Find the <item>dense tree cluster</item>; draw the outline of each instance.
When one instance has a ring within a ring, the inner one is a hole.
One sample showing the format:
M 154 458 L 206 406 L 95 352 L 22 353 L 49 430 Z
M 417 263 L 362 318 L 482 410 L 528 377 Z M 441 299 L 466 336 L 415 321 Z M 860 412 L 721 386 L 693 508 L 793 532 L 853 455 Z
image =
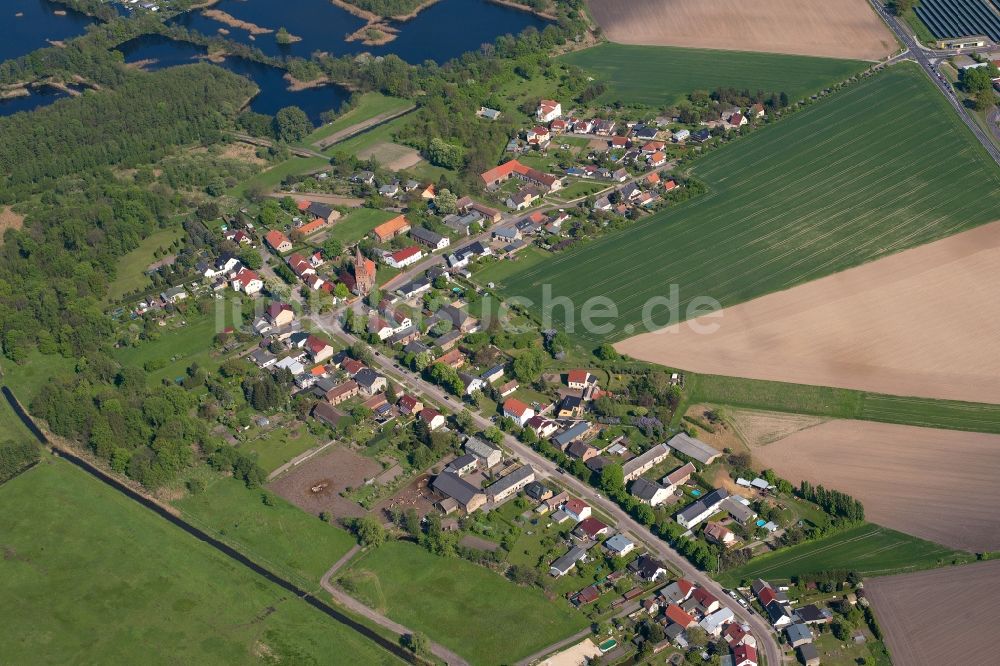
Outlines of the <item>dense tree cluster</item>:
M 220 456 L 218 443 L 210 436 L 207 423 L 192 414 L 197 400 L 187 389 L 177 385 L 150 387 L 144 370 L 132 367 L 122 367 L 102 353 L 94 353 L 79 361 L 76 376 L 55 379 L 30 404 L 32 414 L 47 421 L 50 430 L 57 435 L 86 443 L 96 456 L 107 463 L 117 472 L 122 473 L 150 488 L 159 487 L 171 481 L 195 460 L 195 451 L 207 452 L 210 461 Z M 240 477 L 260 482 L 252 459 L 240 460 Z M 229 471 L 238 460 L 230 455 Z M 220 460 L 215 460 L 219 467 L 225 467 Z
M 798 493 L 802 498 L 815 503 L 831 515 L 851 521 L 863 521 L 865 517 L 863 504 L 846 493 L 835 490 L 829 490 L 820 485 L 814 486 L 807 481 L 802 481 Z
M 148 163 L 167 154 L 176 146 L 194 143 L 214 143 L 220 139 L 220 131 L 230 124 L 240 106 L 250 97 L 255 88 L 248 80 L 216 67 L 202 64 L 171 68 L 151 74 L 134 73 L 115 89 L 86 95 L 78 99 L 60 101 L 30 114 L 16 114 L 0 119 L 0 191 L 4 200 L 11 201 L 19 194 L 38 191 L 64 176 L 85 174 L 109 165 L 126 168 Z

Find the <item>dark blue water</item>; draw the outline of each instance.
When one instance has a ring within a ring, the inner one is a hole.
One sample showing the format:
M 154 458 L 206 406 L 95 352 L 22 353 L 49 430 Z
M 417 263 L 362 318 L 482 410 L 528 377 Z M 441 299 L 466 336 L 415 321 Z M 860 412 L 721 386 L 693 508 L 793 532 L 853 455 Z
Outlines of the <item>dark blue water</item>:
M 294 92 L 287 90 L 288 83 L 284 79 L 284 70 L 236 57 L 229 57 L 217 65 L 253 80 L 260 89 L 260 93 L 251 102 L 251 110 L 272 115 L 284 107 L 294 105 L 300 107 L 317 126 L 320 122 L 319 116 L 324 111 L 337 109 L 349 95 L 342 87 L 330 85 Z M 147 70 L 155 70 L 177 65 L 201 61 L 207 52 L 203 47 L 186 42 L 177 42 L 159 35 L 146 35 L 122 44 L 118 49 L 130 63 L 148 60 L 156 61 L 145 66 Z
M 317 50 L 339 55 L 369 52 L 375 55 L 396 54 L 408 62 L 419 63 L 429 60 L 441 63 L 493 41 L 500 35 L 519 33 L 530 25 L 542 30 L 548 23 L 534 15 L 492 3 L 487 0 L 442 0 L 422 11 L 411 21 L 392 23 L 399 31 L 395 40 L 381 46 L 367 46 L 359 42 L 346 42 L 344 37 L 358 30 L 366 22 L 325 0 L 222 0 L 213 7 L 245 21 L 274 30 L 284 26 L 291 34 L 301 37 L 302 41 L 287 45 L 279 45 L 273 33 L 253 37 L 246 31 L 228 26 L 206 17 L 200 11 L 190 12 L 171 20 L 207 35 L 216 35 L 220 29 L 229 30 L 227 37 L 260 48 L 264 53 L 274 56 L 292 55 L 307 58 Z
M 49 46 L 48 40 L 62 40 L 82 34 L 86 26 L 95 21 L 91 17 L 69 10 L 65 6 L 51 3 L 46 0 L 0 0 L 0 61 L 18 57 L 37 49 Z M 66 16 L 58 16 L 54 12 L 58 10 L 66 10 Z
M 18 97 L 4 100 L 0 100 L 0 116 L 4 116 L 23 111 L 31 111 L 39 107 L 47 105 L 57 100 L 69 96 L 64 92 L 48 88 L 36 89 L 32 88 L 30 96 Z

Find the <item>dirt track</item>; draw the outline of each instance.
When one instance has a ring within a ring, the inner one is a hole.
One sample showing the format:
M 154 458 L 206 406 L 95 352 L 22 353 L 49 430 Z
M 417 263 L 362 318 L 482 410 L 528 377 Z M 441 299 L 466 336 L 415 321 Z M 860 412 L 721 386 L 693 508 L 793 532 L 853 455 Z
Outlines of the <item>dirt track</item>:
M 1000 223 L 994 223 L 808 283 L 722 310 L 722 317 L 704 321 L 720 325 L 714 334 L 697 334 L 687 323 L 636 336 L 614 345 L 619 351 L 636 358 L 696 372 L 866 390 L 897 395 L 1000 403 L 1000 297 L 994 285 L 1000 283 Z
M 939 666 L 945 664 L 982 664 L 997 663 L 995 640 L 996 632 L 994 624 L 1000 590 L 1000 561 L 990 561 L 963 566 L 874 579 L 865 582 L 866 593 L 872 603 L 894 663 L 909 666 Z
M 756 461 L 795 484 L 805 480 L 849 493 L 863 502 L 868 520 L 878 524 L 955 548 L 977 552 L 1000 550 L 1000 516 L 995 509 L 1000 503 L 1000 436 L 867 422 L 837 420 L 808 428 L 779 441 L 755 449 L 753 455 Z
M 865 0 L 839 0 L 833 3 L 822 0 L 758 0 L 752 3 L 741 0 L 587 0 L 594 18 L 611 41 L 628 44 L 666 45 L 876 60 L 892 52 L 896 47 L 895 39 Z

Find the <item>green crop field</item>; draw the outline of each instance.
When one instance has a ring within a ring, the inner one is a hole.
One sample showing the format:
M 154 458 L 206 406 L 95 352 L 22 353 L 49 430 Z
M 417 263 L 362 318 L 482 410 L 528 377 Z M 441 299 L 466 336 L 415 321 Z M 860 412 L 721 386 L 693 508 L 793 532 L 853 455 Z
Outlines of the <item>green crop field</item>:
M 0 606 L 0 641 L 6 663 L 142 663 L 146 664 L 321 663 L 389 664 L 395 658 L 275 585 L 244 568 L 66 462 L 49 459 L 0 487 L 0 531 L 4 554 L 0 561 L 0 597 L 10 601 Z
M 305 589 L 318 589 L 321 576 L 354 545 L 354 539 L 345 531 L 321 521 L 277 496 L 269 495 L 269 506 L 262 502 L 263 489 L 250 490 L 237 480 L 212 475 L 208 480 L 206 490 L 175 502 L 185 517 L 202 529 L 237 546 L 254 560 L 294 580 Z
M 912 397 L 904 397 L 875 394 L 865 394 L 860 418 L 869 420 L 929 427 L 992 433 L 1000 433 L 1000 405 L 940 400 Z
M 759 90 L 767 94 L 785 92 L 793 102 L 833 84 L 845 80 L 868 67 L 870 63 L 859 61 L 773 54 L 670 47 L 625 45 L 606 43 L 585 50 L 574 52 L 562 57 L 566 63 L 578 66 L 607 84 L 607 90 L 598 101 L 609 103 L 638 104 L 659 107 L 672 105 L 694 90 L 713 90 L 718 87 L 730 87 L 755 93 Z
M 725 307 L 789 287 L 992 221 L 1000 207 L 1000 171 L 916 65 L 902 64 L 842 91 L 821 102 L 705 156 L 695 164 L 694 175 L 708 184 L 709 192 L 593 242 L 583 244 L 511 277 L 499 286 L 506 295 L 528 299 L 546 327 L 562 328 L 591 346 L 704 313 L 694 307 L 707 296 Z M 587 300 L 606 296 L 614 306 L 610 316 L 590 320 L 604 330 L 585 330 L 579 321 L 588 304 L 602 315 L 610 311 L 601 304 Z M 655 297 L 661 303 L 643 315 Z M 569 305 L 550 297 L 571 297 Z
M 365 603 L 404 625 L 424 632 L 432 639 L 452 649 L 474 664 L 511 663 L 586 627 L 586 618 L 563 601 L 548 601 L 539 590 L 519 587 L 493 571 L 461 559 L 439 557 L 411 543 L 389 542 L 353 561 L 345 574 L 350 592 Z
M 857 419 L 926 427 L 1000 434 L 1000 405 L 913 397 L 905 397 L 836 388 L 786 383 L 772 381 L 691 373 L 686 376 L 688 400 L 692 404 L 702 402 L 769 411 L 776 411 L 848 419 Z
M 724 573 L 719 579 L 724 586 L 735 586 L 741 582 L 761 578 L 771 581 L 786 581 L 797 575 L 839 569 L 856 571 L 863 575 L 884 575 L 925 569 L 952 563 L 971 561 L 975 557 L 968 553 L 961 553 L 942 546 L 872 524 L 863 524 L 835 534 L 755 558 L 745 565 Z

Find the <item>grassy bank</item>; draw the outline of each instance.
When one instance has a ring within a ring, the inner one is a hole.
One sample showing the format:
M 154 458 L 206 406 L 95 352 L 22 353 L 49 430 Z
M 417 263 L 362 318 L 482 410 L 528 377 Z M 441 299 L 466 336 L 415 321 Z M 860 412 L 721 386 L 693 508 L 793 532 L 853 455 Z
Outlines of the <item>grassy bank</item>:
M 0 529 L 6 556 L 0 560 L 0 598 L 18 601 L 0 606 L 0 637 L 6 662 L 19 663 L 167 663 L 226 664 L 269 660 L 288 663 L 331 663 L 331 655 L 349 655 L 352 663 L 394 664 L 396 659 L 276 586 L 257 576 L 66 462 L 49 460 L 0 487 Z

